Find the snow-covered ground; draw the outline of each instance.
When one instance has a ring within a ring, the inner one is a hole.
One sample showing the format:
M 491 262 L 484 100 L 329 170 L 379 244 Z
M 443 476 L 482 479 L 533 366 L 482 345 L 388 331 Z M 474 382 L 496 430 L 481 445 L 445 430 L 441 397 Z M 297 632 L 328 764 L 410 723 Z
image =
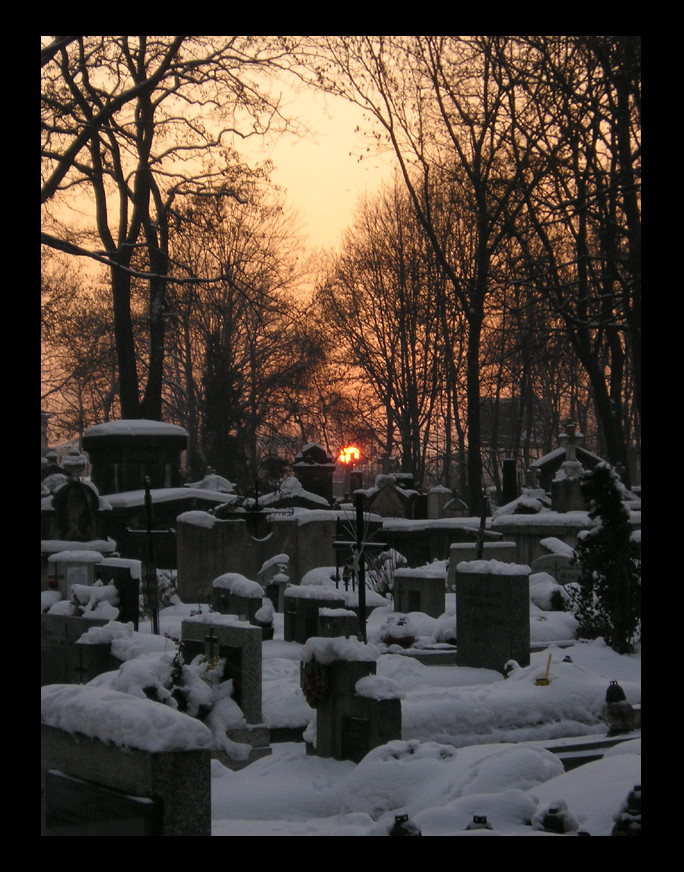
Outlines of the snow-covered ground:
M 618 655 L 601 641 L 574 641 L 574 620 L 569 613 L 543 610 L 530 601 L 530 616 L 533 651 L 529 667 L 514 666 L 507 678 L 495 671 L 443 665 L 430 667 L 377 641 L 392 608 L 374 610 L 368 623 L 368 645 L 378 653 L 377 675 L 391 685 L 402 701 L 402 738 L 372 751 L 358 764 L 308 755 L 304 742 L 272 742 L 272 754 L 235 772 L 212 761 L 212 835 L 388 835 L 397 815 L 407 814 L 424 835 L 551 835 L 541 828 L 540 817 L 551 807 L 556 808 L 569 834 L 609 835 L 631 789 L 642 782 L 640 730 L 605 753 L 604 758 L 565 772 L 556 751 L 574 737 L 598 738 L 607 734 L 602 714 L 608 683 L 618 681 L 632 706 L 641 704 L 641 654 Z M 299 687 L 303 645 L 283 641 L 282 615 L 275 614 L 275 639 L 263 643 L 263 718 L 274 733 L 283 728 L 305 729 L 314 717 Z M 173 656 L 182 620 L 198 607 L 179 604 L 161 611 L 159 637 L 144 622 L 137 633 L 117 624 L 118 650 L 139 676 L 125 690 L 132 694 L 159 661 Z M 421 640 L 438 639 L 454 613 L 453 595 L 447 595 L 447 610 L 441 620 L 415 613 L 408 616 Z M 95 687 L 124 690 L 120 673 L 107 673 L 90 683 Z M 486 817 L 489 829 L 465 829 L 476 818 Z M 536 684 L 548 671 L 548 684 Z

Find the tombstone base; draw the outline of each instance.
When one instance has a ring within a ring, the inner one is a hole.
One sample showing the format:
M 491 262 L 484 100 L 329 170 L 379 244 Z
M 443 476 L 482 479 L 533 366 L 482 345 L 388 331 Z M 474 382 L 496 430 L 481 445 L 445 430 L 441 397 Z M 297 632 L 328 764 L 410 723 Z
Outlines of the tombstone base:
M 217 749 L 212 750 L 211 756 L 227 768 L 233 771 L 237 771 L 244 768 L 259 759 L 272 754 L 272 750 L 270 742 L 270 730 L 264 725 L 248 725 L 241 728 L 229 729 L 226 734 L 228 740 L 242 746 L 248 746 L 240 749 L 240 756 L 231 757 L 227 752 Z

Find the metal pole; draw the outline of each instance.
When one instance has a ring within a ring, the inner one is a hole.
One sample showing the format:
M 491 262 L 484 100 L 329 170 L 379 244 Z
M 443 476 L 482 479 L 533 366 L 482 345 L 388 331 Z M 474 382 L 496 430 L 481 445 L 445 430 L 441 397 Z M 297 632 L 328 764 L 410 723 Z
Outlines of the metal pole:
M 482 507 L 481 511 L 480 522 L 477 538 L 477 545 L 476 556 L 477 560 L 481 560 L 483 556 L 483 550 L 484 546 L 486 522 L 488 503 L 488 496 L 485 488 L 483 490 Z
M 149 476 L 144 477 L 147 542 L 146 590 L 148 603 L 152 616 L 152 627 L 154 635 L 159 635 L 158 590 L 152 532 L 152 508 Z
M 364 523 L 363 500 L 363 494 L 356 494 L 355 500 L 356 504 L 357 550 L 358 560 L 358 601 L 359 637 L 364 644 L 366 641 L 366 599 L 365 576 L 365 560 L 363 552 L 363 529 Z

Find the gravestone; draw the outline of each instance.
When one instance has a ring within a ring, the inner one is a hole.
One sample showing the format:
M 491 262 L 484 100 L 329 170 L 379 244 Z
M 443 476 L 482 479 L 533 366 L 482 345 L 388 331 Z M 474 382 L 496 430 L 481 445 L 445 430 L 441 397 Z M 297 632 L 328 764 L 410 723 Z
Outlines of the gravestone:
M 240 573 L 223 573 L 212 582 L 212 606 L 218 613 L 236 615 L 254 625 L 256 614 L 262 606 L 264 591 L 261 585 L 248 579 Z
M 116 595 L 100 597 L 111 602 L 118 612 L 115 619 L 124 623 L 133 623 L 134 629 L 138 630 L 140 584 L 143 570 L 139 561 L 125 560 L 118 558 L 104 558 L 100 551 L 80 550 L 61 551 L 48 556 L 48 587 L 59 592 L 63 601 L 74 601 L 78 598 L 85 604 L 88 598 L 83 599 L 83 595 L 88 593 L 88 588 L 93 588 L 92 595 L 95 600 L 96 586 L 103 585 L 111 592 L 110 582 L 116 591 Z
M 85 684 L 102 673 L 118 668 L 120 662 L 111 655 L 110 644 L 82 645 L 77 640 L 91 628 L 104 626 L 109 622 L 105 619 L 46 614 L 41 616 L 41 686 L 56 684 Z
M 269 730 L 263 722 L 262 711 L 262 630 L 233 615 L 224 615 L 209 613 L 184 619 L 181 624 L 181 642 L 185 661 L 190 662 L 198 655 L 222 658 L 225 662 L 223 680 L 233 679 L 233 699 L 244 715 L 247 726 L 228 729 L 227 736 L 232 742 L 249 746 L 249 755 L 239 761 L 218 750 L 213 755 L 229 768 L 235 769 L 271 753 Z
M 359 763 L 373 748 L 401 738 L 401 701 L 398 695 L 374 695 L 372 686 L 376 671 L 375 658 L 369 654 L 365 660 L 365 646 L 355 639 L 312 639 L 304 650 L 301 674 L 302 688 L 309 704 L 316 708 L 316 733 L 315 752 L 317 756 Z M 366 686 L 359 692 L 364 681 Z
M 283 627 L 284 641 L 303 644 L 310 638 L 318 635 L 319 623 L 319 609 L 342 608 L 346 605 L 346 598 L 343 592 L 333 588 L 324 587 L 320 585 L 293 585 L 286 590 L 284 596 L 284 622 Z
M 435 520 L 442 518 L 446 515 L 446 507 L 452 498 L 452 493 L 449 488 L 442 486 L 437 486 L 430 489 L 427 495 L 427 502 L 428 506 L 427 515 L 428 519 Z
M 580 565 L 572 562 L 572 556 L 564 554 L 549 554 L 536 558 L 531 564 L 532 573 L 545 572 L 552 576 L 561 585 L 567 585 L 578 581 L 581 575 L 581 570 Z
M 276 612 L 282 613 L 284 609 L 284 593 L 289 583 L 289 577 L 287 573 L 289 562 L 289 556 L 283 553 L 275 556 L 264 562 L 256 577 L 256 581 L 265 591 L 267 596 L 271 601 Z
M 95 566 L 103 561 L 104 557 L 100 552 L 89 550 L 66 550 L 51 554 L 48 558 L 48 577 L 52 587 L 60 592 L 63 599 L 68 600 L 72 598 L 72 585 L 92 585 L 95 580 Z
M 474 542 L 452 542 L 449 548 L 449 560 L 447 585 L 449 590 L 453 591 L 455 587 L 456 566 L 461 562 L 477 560 L 478 545 Z M 482 546 L 482 560 L 494 559 L 504 562 L 516 562 L 518 553 L 517 542 L 503 540 L 501 541 L 483 541 Z
M 406 614 L 410 612 L 421 612 L 438 619 L 445 611 L 446 579 L 444 569 L 431 570 L 423 569 L 419 571 L 406 568 L 402 568 L 394 570 L 394 585 L 393 589 L 394 611 Z
M 410 518 L 410 512 L 408 507 L 410 495 L 397 485 L 396 476 L 389 476 L 379 475 L 376 479 L 377 492 L 370 497 L 369 510 L 382 517 L 403 518 Z
M 296 455 L 293 470 L 297 479 L 305 490 L 322 497 L 332 504 L 332 484 L 335 465 L 331 454 L 320 445 L 316 443 L 309 443 Z
M 333 609 L 323 607 L 318 609 L 318 629 L 316 635 L 322 637 L 356 637 L 358 633 L 358 616 L 355 611 L 344 608 Z
M 530 567 L 516 564 L 507 564 L 494 560 L 483 560 L 459 563 L 455 569 L 457 660 L 458 665 L 496 670 L 505 675 L 505 663 L 514 659 L 522 667 L 530 665 L 530 604 L 529 583 Z
M 97 539 L 99 534 L 98 519 L 100 500 L 97 492 L 90 483 L 77 480 L 70 480 L 53 492 L 52 501 L 53 514 L 51 538 L 67 541 L 86 542 Z
M 52 685 L 41 690 L 41 835 L 51 836 L 211 836 L 211 818 L 210 731 L 204 724 L 165 705 L 103 688 Z M 141 721 L 150 724 L 148 732 L 140 730 Z

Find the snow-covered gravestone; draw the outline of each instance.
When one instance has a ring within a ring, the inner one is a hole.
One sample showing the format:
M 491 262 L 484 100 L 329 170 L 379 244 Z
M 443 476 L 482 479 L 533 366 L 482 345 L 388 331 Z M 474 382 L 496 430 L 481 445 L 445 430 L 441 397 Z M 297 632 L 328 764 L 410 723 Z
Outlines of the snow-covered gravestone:
M 262 710 L 262 630 L 233 615 L 223 615 L 209 612 L 184 619 L 181 625 L 181 638 L 184 659 L 188 664 L 198 655 L 211 659 L 218 658 L 224 661 L 222 681 L 233 680 L 232 700 L 237 704 L 245 719 L 235 724 L 227 731 L 227 737 L 236 753 L 234 757 L 215 754 L 229 768 L 239 767 L 271 753 L 269 728 L 263 723 Z M 243 753 L 233 747 L 238 745 L 243 746 Z
M 240 573 L 229 572 L 218 576 L 212 583 L 212 607 L 217 613 L 235 615 L 262 629 L 263 639 L 273 639 L 272 619 L 273 615 L 273 607 L 270 600 L 266 600 L 264 589 L 259 583 L 250 580 Z
M 198 720 L 160 703 L 100 687 L 54 684 L 41 690 L 41 834 L 51 836 L 211 836 L 211 797 L 210 752 L 212 738 L 210 730 Z
M 505 673 L 505 663 L 514 659 L 521 667 L 530 665 L 530 619 L 529 566 L 505 563 L 493 559 L 458 563 L 456 570 L 456 624 L 458 665 L 496 670 Z
M 314 637 L 307 640 L 302 653 L 302 689 L 309 705 L 316 709 L 315 728 L 315 752 L 318 756 L 358 762 L 373 748 L 401 738 L 401 692 L 390 680 L 376 676 L 377 649 L 353 638 L 332 638 Z M 312 736 L 304 737 L 313 740 Z
M 294 585 L 286 589 L 284 596 L 284 641 L 304 644 L 309 638 L 317 636 L 319 631 L 319 609 L 345 608 L 346 600 L 344 593 L 338 589 L 319 585 Z

